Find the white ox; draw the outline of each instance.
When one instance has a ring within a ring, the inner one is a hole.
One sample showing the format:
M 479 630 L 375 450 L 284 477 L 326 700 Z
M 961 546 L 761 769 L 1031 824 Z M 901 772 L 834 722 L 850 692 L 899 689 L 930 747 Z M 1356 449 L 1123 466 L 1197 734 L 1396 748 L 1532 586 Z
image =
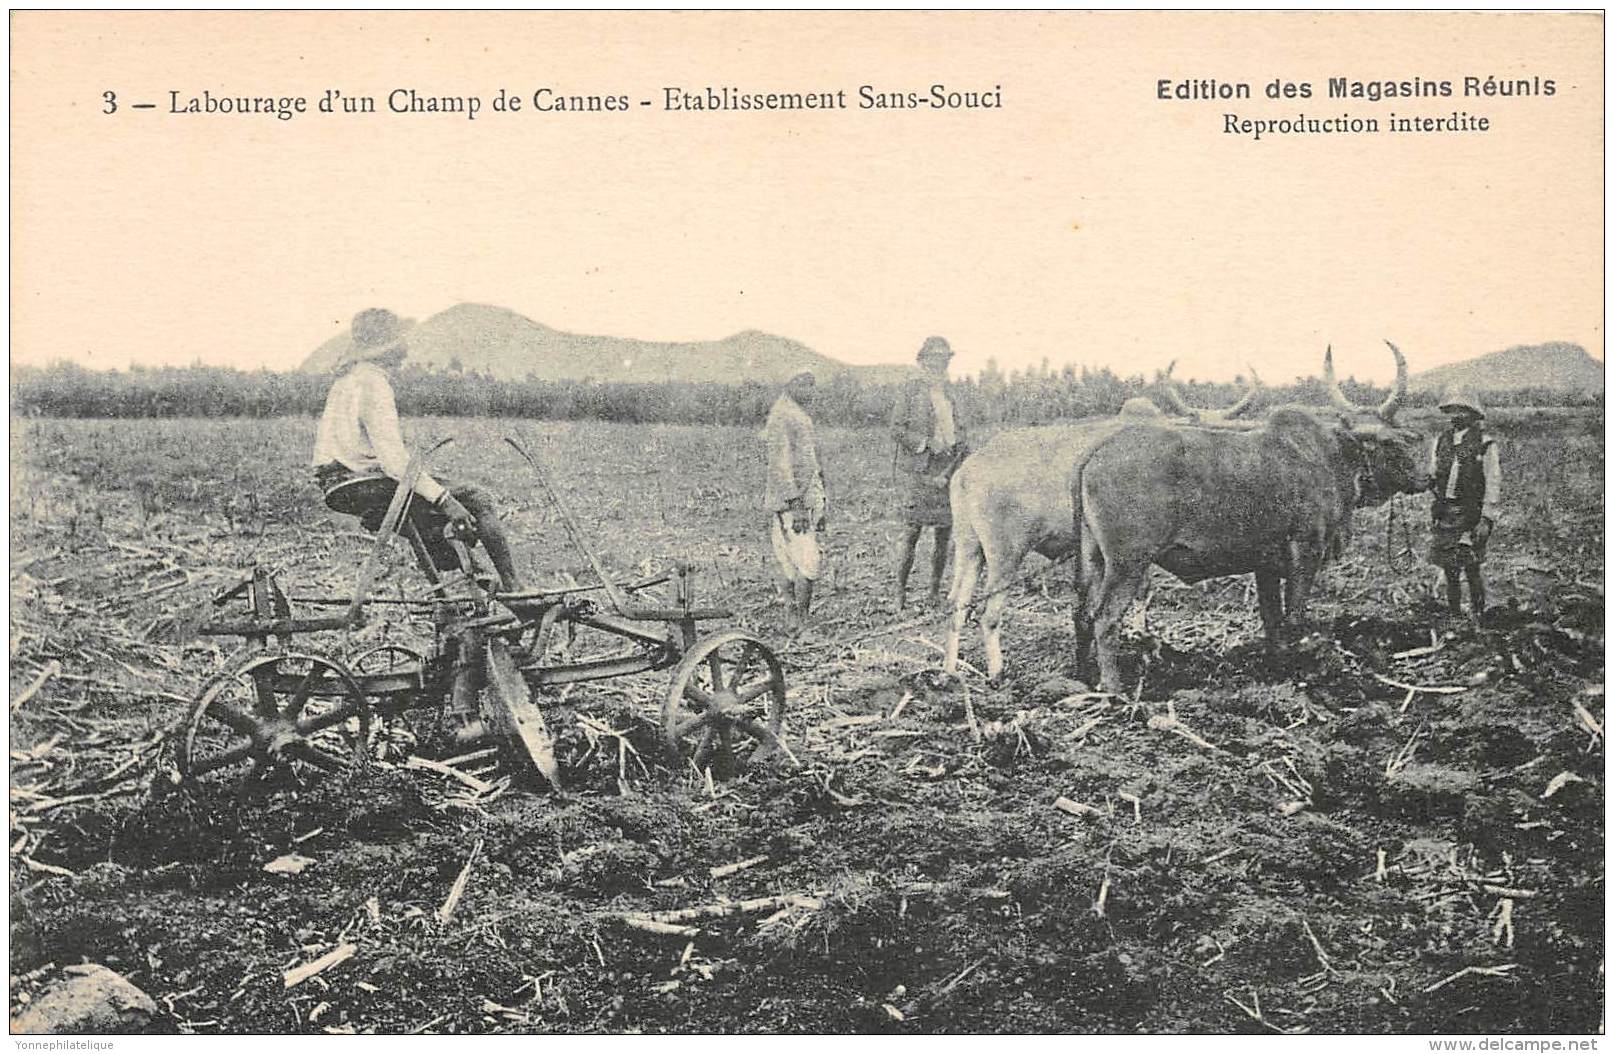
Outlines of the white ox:
M 1169 417 L 1146 397 L 1129 398 L 1115 417 L 1089 418 L 1061 424 L 1014 429 L 1000 434 L 964 461 L 950 482 L 955 571 L 950 592 L 952 607 L 943 671 L 956 673 L 963 631 L 982 567 L 986 572 L 981 628 L 989 678 L 996 681 L 1002 674 L 1001 627 L 1009 589 L 1025 557 L 1034 551 L 1055 562 L 1071 554 L 1075 544 L 1072 487 L 1088 457 L 1119 430 L 1155 419 L 1165 428 L 1177 423 L 1230 424 L 1256 400 L 1259 377 L 1237 402 L 1224 410 L 1200 410 L 1187 406 L 1171 383 L 1169 366 L 1162 378 L 1162 395 L 1180 417 Z

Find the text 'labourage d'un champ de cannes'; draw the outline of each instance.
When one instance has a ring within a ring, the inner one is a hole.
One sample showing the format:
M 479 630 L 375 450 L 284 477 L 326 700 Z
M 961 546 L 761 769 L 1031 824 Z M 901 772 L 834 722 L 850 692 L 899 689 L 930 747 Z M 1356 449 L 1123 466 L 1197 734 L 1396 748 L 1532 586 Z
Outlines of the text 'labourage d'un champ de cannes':
M 655 98 L 635 98 L 627 93 L 571 93 L 544 86 L 525 96 L 501 89 L 486 103 L 479 95 L 438 95 L 400 87 L 381 97 L 329 89 L 317 96 L 267 96 L 206 91 L 188 95 L 169 90 L 169 114 L 264 115 L 286 121 L 307 113 L 363 115 L 385 112 L 407 115 L 446 115 L 474 121 L 486 110 L 495 113 L 623 113 L 656 105 Z M 936 82 L 919 90 L 877 90 L 873 85 L 861 85 L 849 99 L 847 88 L 811 91 L 747 91 L 733 86 L 692 88 L 663 87 L 659 110 L 678 113 L 851 110 L 995 110 L 1004 107 L 1002 85 L 965 90 Z M 116 93 L 108 91 L 104 113 L 117 112 Z M 136 109 L 154 109 L 149 104 Z

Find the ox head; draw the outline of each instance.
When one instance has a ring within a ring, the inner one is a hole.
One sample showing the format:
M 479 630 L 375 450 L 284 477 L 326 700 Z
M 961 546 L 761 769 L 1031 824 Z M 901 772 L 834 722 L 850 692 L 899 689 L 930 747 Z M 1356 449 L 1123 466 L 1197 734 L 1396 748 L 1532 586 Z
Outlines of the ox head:
M 1396 493 L 1416 494 L 1428 490 L 1429 480 L 1423 461 L 1424 437 L 1419 431 L 1396 424 L 1396 412 L 1406 396 L 1408 373 L 1405 357 L 1393 343 L 1386 341 L 1395 359 L 1397 370 L 1395 385 L 1390 395 L 1377 407 L 1364 407 L 1351 402 L 1339 386 L 1334 370 L 1331 347 L 1324 354 L 1324 380 L 1331 402 L 1341 413 L 1341 426 L 1347 432 L 1350 445 L 1358 454 L 1357 505 L 1380 505 Z
M 1143 396 L 1134 396 L 1124 402 L 1118 414 L 1119 417 L 1138 420 L 1163 420 L 1166 416 L 1153 401 Z
M 1236 417 L 1254 406 L 1263 384 L 1252 367 L 1250 371 L 1251 384 L 1241 396 L 1230 406 L 1221 410 L 1193 407 L 1186 403 L 1171 377 L 1175 364 L 1173 359 L 1162 376 L 1159 383 L 1162 397 L 1167 403 L 1173 413 L 1199 423 L 1215 425 L 1232 425 Z

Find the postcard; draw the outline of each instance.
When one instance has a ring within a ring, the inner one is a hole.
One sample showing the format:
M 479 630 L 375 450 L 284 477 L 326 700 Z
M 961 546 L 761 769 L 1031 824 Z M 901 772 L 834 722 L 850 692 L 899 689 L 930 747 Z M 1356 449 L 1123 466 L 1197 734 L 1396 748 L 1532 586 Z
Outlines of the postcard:
M 1605 1019 L 1604 16 L 1602 12 L 492 11 L 29 11 L 11 13 L 9 1010 L 13 1035 L 144 1046 L 165 1035 L 1079 1035 L 1110 1047 L 1173 1047 L 1231 1035 L 1439 1037 L 1488 1049 L 1594 1050 Z

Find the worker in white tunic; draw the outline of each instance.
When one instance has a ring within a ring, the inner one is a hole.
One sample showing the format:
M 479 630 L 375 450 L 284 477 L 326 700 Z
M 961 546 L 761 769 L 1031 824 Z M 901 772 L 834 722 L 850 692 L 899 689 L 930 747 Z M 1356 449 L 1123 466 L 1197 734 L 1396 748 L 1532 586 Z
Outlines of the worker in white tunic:
M 803 369 L 792 377 L 772 406 L 764 430 L 767 454 L 765 504 L 768 515 L 772 552 L 787 602 L 790 631 L 799 633 L 809 616 L 815 581 L 819 575 L 822 559 L 818 536 L 825 524 L 827 498 L 813 424 L 803 404 L 810 405 L 815 383 L 812 373 Z

